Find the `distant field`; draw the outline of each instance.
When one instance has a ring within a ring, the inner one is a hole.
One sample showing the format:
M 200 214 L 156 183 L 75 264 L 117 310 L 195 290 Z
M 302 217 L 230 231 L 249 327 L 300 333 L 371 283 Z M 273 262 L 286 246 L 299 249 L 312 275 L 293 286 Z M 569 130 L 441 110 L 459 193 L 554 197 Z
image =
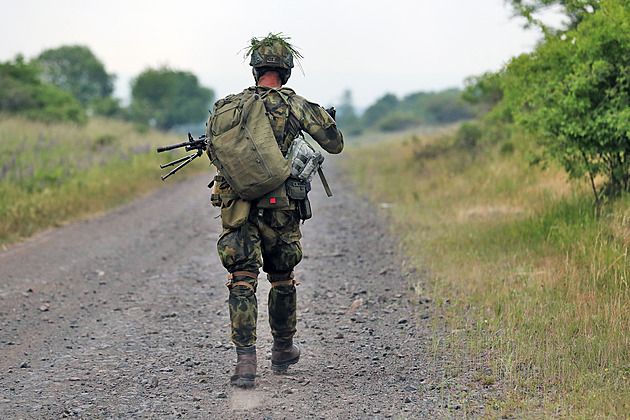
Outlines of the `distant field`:
M 0 116 L 0 245 L 6 245 L 30 236 L 43 229 L 109 209 L 139 195 L 159 187 L 161 183 L 159 163 L 163 163 L 185 154 L 182 149 L 168 153 L 156 154 L 156 147 L 186 141 L 185 136 L 164 133 L 153 130 L 139 132 L 132 124 L 119 121 L 94 118 L 85 126 L 70 124 L 46 124 L 13 117 Z M 207 158 L 201 157 L 166 182 L 174 182 L 197 171 L 209 168 Z
M 513 148 L 488 147 L 484 150 L 468 151 L 453 147 L 449 136 L 428 136 L 421 133 L 383 142 L 362 142 L 359 137 L 346 152 L 345 165 L 361 188 L 393 223 L 418 271 L 429 273 L 414 286 L 419 295 L 429 296 L 451 332 L 449 340 L 433 343 L 435 351 L 452 355 L 452 376 L 476 368 L 480 386 L 498 387 L 506 398 L 488 403 L 498 417 L 535 418 L 563 417 L 576 418 L 627 418 L 630 410 L 630 261 L 627 250 L 630 243 L 630 197 L 626 196 L 606 204 L 597 218 L 588 185 L 567 183 L 564 172 L 552 168 L 545 170 L 527 165 L 525 158 L 527 151 L 516 139 Z

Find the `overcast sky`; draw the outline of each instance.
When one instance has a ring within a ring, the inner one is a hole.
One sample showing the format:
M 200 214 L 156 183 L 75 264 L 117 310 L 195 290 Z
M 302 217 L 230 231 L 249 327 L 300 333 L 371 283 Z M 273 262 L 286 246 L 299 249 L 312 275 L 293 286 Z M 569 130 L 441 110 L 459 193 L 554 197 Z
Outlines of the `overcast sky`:
M 307 98 L 325 106 L 338 104 L 344 90 L 351 89 L 356 107 L 366 107 L 386 93 L 393 93 L 400 97 L 419 91 L 435 91 L 451 87 L 462 87 L 466 77 L 498 69 L 512 57 L 521 53 L 531 51 L 541 36 L 537 30 L 522 30 L 522 19 L 510 19 L 511 9 L 500 0 L 276 0 L 267 2 L 244 0 L 108 0 L 0 0 L 0 61 L 12 60 L 19 52 L 29 60 L 46 49 L 75 44 L 86 45 L 103 62 L 108 72 L 118 75 L 115 96 L 125 99 L 129 97 L 129 81 L 146 69 L 164 66 L 194 73 L 203 85 L 212 88 L 219 97 L 239 91 L 253 83 L 250 67 L 243 57 L 243 51 L 252 36 L 262 37 L 270 32 L 284 32 L 302 52 L 304 74 L 296 67 L 288 85 Z

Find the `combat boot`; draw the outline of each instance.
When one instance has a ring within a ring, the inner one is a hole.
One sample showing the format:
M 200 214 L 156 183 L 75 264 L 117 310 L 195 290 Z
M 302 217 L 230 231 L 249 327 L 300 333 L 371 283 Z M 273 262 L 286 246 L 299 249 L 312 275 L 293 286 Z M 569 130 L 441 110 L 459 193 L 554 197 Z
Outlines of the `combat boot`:
M 237 363 L 234 374 L 231 378 L 231 384 L 243 388 L 253 388 L 255 384 L 255 380 L 257 367 L 257 359 L 255 349 L 254 351 L 240 352 L 237 347 Z
M 287 369 L 290 365 L 295 364 L 299 361 L 300 353 L 300 349 L 298 345 L 294 344 L 292 340 L 281 344 L 274 340 L 274 342 L 271 351 L 271 368 L 274 373 L 280 374 L 285 373 Z

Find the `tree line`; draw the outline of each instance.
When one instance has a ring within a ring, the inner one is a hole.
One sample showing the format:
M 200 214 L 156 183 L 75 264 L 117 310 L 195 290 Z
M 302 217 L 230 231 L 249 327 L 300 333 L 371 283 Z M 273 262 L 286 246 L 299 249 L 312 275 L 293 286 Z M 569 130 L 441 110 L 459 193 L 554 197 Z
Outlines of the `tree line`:
M 346 133 L 351 135 L 360 133 L 367 129 L 373 129 L 386 132 L 397 131 L 420 125 L 440 125 L 468 119 L 474 117 L 469 105 L 461 100 L 462 90 L 455 88 L 434 92 L 418 92 L 407 95 L 400 99 L 392 93 L 387 93 L 370 106 L 360 115 L 356 112 L 352 99 L 352 91 L 346 90 L 343 94 L 337 115 L 337 121 L 341 129 Z
M 46 121 L 71 121 L 83 124 L 92 115 L 121 118 L 166 130 L 182 124 L 203 122 L 214 99 L 214 90 L 200 85 L 196 76 L 189 72 L 170 69 L 166 67 L 145 70 L 131 81 L 131 103 L 126 107 L 121 106 L 120 100 L 112 96 L 114 88 L 115 75 L 107 73 L 102 62 L 86 46 L 75 45 L 46 50 L 28 62 L 20 54 L 13 60 L 0 64 L 0 112 L 23 115 L 29 118 Z
M 525 25 L 541 28 L 544 38 L 532 52 L 516 56 L 500 70 L 468 78 L 462 95 L 482 120 L 476 125 L 467 124 L 461 128 L 467 130 L 470 145 L 478 141 L 495 142 L 528 141 L 531 163 L 558 162 L 572 179 L 587 179 L 598 205 L 603 197 L 611 197 L 630 190 L 630 3 L 626 0 L 508 0 L 517 15 L 525 19 Z M 539 19 L 541 10 L 552 6 L 561 9 L 566 19 L 562 28 L 553 28 Z M 516 132 L 524 132 L 526 136 L 509 135 Z
M 120 99 L 113 97 L 115 75 L 108 73 L 103 64 L 87 46 L 72 45 L 46 50 L 30 61 L 19 55 L 14 60 L 0 63 L 0 112 L 18 114 L 44 121 L 72 121 L 82 123 L 91 115 L 121 118 L 167 130 L 182 124 L 197 124 L 204 121 L 215 97 L 213 90 L 200 85 L 196 76 L 189 72 L 170 69 L 166 67 L 145 70 L 131 81 L 131 101 L 128 107 L 121 106 Z M 392 94 L 385 95 L 359 115 L 352 102 L 352 92 L 344 92 L 337 114 L 340 127 L 349 134 L 358 134 L 365 129 L 393 131 L 420 124 L 441 124 L 471 117 L 469 106 L 458 101 L 461 93 L 458 89 L 450 89 L 441 92 L 429 93 L 422 92 L 411 94 L 401 99 Z

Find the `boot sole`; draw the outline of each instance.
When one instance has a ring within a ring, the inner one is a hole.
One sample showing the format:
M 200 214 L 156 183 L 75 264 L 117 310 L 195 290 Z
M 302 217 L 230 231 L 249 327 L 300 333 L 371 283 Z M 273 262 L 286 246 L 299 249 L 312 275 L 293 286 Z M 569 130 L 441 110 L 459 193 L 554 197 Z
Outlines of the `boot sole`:
M 272 359 L 271 369 L 274 373 L 279 374 L 284 373 L 286 372 L 288 367 L 291 365 L 298 363 L 300 357 L 299 355 L 295 358 L 287 361 L 281 362 L 274 362 Z
M 245 376 L 235 376 L 237 375 L 231 377 L 231 384 L 238 387 L 243 388 L 254 388 L 255 384 L 255 377 Z

